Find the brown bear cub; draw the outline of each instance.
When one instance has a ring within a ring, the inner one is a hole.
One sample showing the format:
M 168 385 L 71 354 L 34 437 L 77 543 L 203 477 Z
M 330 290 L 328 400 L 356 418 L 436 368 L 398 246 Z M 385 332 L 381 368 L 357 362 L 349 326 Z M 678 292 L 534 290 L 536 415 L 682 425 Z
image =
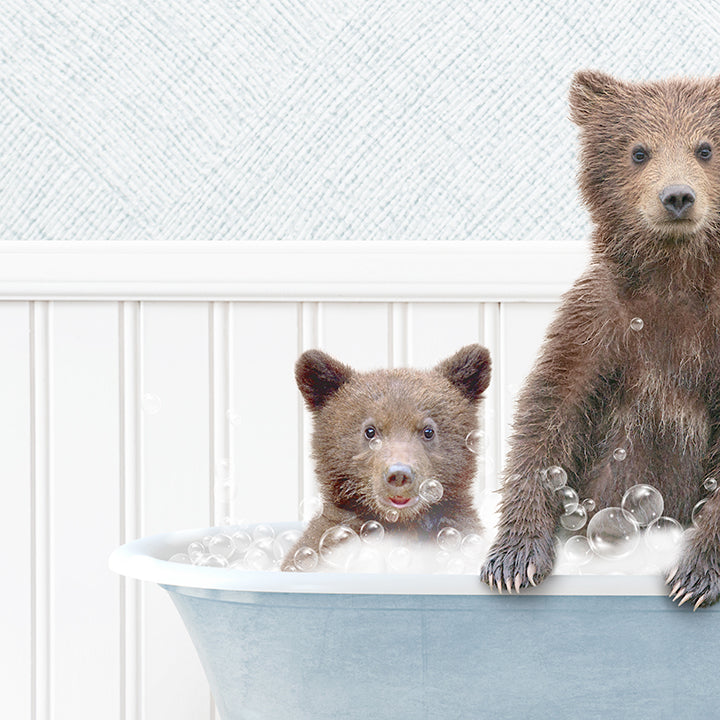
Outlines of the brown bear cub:
M 590 266 L 563 298 L 538 358 L 520 393 L 506 466 L 498 534 L 480 575 L 492 586 L 517 589 L 538 583 L 553 570 L 554 536 L 562 508 L 541 471 L 555 464 L 563 467 L 579 496 L 594 499 L 597 507 L 619 506 L 624 491 L 638 482 L 655 486 L 665 498 L 665 514 L 689 526 L 693 507 L 704 495 L 703 480 L 720 476 L 720 79 L 697 80 L 679 79 L 634 84 L 620 81 L 601 73 L 585 71 L 575 75 L 570 92 L 571 117 L 581 130 L 580 186 L 595 225 Z M 668 579 L 673 597 L 698 607 L 716 603 L 720 594 L 720 493 L 711 494 Z M 613 459 L 615 448 L 626 448 L 625 460 Z
M 310 521 L 298 543 L 285 555 L 282 570 L 304 569 L 293 560 L 298 549 L 318 551 L 324 533 L 339 524 L 358 533 L 367 521 L 381 522 L 387 533 L 414 533 L 421 537 L 432 537 L 446 525 L 465 533 L 480 532 L 481 525 L 473 505 L 472 486 L 477 460 L 466 444 L 467 435 L 478 428 L 478 403 L 490 380 L 491 366 L 488 350 L 479 345 L 468 345 L 430 370 L 398 369 L 357 372 L 319 350 L 309 350 L 300 357 L 295 368 L 296 381 L 313 419 L 312 451 L 323 504 L 322 512 Z

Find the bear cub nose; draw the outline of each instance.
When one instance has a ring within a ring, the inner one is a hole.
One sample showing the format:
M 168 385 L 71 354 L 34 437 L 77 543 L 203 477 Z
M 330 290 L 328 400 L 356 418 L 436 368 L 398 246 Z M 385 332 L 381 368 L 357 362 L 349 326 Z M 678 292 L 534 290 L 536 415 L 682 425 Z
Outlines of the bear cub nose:
M 659 196 L 661 202 L 669 214 L 674 219 L 682 219 L 688 214 L 690 209 L 695 201 L 695 194 L 691 187 L 687 185 L 670 185 L 663 189 Z
M 412 468 L 409 466 L 404 464 L 396 463 L 389 467 L 386 473 L 385 479 L 388 484 L 394 487 L 400 487 L 413 482 L 414 476 Z

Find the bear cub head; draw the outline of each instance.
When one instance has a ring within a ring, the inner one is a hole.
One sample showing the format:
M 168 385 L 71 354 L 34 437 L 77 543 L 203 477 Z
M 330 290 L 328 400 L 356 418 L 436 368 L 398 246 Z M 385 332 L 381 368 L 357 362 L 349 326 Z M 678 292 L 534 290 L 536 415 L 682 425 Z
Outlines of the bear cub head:
M 319 350 L 308 350 L 296 363 L 296 382 L 313 417 L 312 452 L 323 502 L 362 519 L 376 519 L 400 527 L 418 523 L 430 532 L 444 518 L 459 526 L 466 525 L 479 530 L 479 522 L 472 504 L 472 483 L 476 468 L 476 457 L 466 444 L 467 435 L 478 428 L 477 405 L 490 380 L 491 365 L 488 351 L 478 344 L 465 347 L 430 370 L 394 369 L 358 372 Z
M 684 256 L 708 257 L 716 247 L 712 238 L 718 234 L 720 210 L 720 79 L 674 79 L 637 83 L 624 82 L 598 71 L 583 71 L 575 74 L 570 91 L 571 118 L 580 128 L 581 154 L 580 188 L 596 225 L 596 245 L 624 266 Z

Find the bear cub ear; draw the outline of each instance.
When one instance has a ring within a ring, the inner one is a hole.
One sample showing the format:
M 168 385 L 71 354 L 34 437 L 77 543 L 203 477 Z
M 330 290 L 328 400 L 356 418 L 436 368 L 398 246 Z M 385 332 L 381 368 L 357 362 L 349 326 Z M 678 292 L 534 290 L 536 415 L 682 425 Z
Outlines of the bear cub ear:
M 445 377 L 460 390 L 465 397 L 474 403 L 479 401 L 481 395 L 488 386 L 491 378 L 491 361 L 489 351 L 484 347 L 478 344 L 472 344 L 464 347 L 452 356 L 436 366 L 435 370 Z
M 314 349 L 303 353 L 295 364 L 295 379 L 308 408 L 313 411 L 321 409 L 330 397 L 345 383 L 349 381 L 353 374 L 353 370 L 322 351 Z
M 572 121 L 581 126 L 587 122 L 593 116 L 595 108 L 611 96 L 620 93 L 627 85 L 607 74 L 598 71 L 584 70 L 575 73 L 570 87 L 569 100 Z

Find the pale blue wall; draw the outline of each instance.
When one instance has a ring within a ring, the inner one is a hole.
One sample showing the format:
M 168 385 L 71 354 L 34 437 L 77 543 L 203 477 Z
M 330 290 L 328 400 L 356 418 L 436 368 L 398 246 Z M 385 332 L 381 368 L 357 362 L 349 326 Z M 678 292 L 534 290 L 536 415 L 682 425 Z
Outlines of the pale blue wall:
M 341 0 L 163 1 L 4 0 L 0 8 L 0 240 L 94 240 L 585 239 L 589 223 L 575 191 L 575 130 L 567 119 L 566 93 L 571 74 L 577 68 L 593 66 L 630 78 L 719 73 L 720 13 L 701 1 L 649 0 L 645 2 L 538 1 L 376 0 L 352 3 Z

